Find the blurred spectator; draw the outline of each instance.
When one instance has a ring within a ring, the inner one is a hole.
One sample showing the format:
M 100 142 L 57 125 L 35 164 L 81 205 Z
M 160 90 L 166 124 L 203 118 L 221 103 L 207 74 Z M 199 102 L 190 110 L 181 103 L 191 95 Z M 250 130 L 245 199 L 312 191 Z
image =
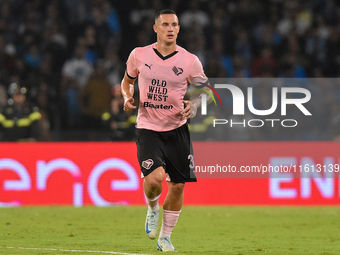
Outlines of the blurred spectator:
M 254 62 L 252 66 L 252 76 L 255 77 L 260 77 L 258 76 L 265 77 L 275 77 L 277 76 L 277 72 L 278 64 L 277 60 L 274 58 L 272 50 L 270 47 L 264 47 L 261 51 L 261 55 L 257 58 L 254 61 Z
M 284 1 L 284 18 L 280 20 L 277 26 L 278 33 L 286 37 L 290 32 L 295 32 L 300 35 L 303 35 L 307 29 L 311 26 L 312 22 L 312 14 L 307 5 L 302 2 L 291 0 L 287 1 Z
M 233 58 L 231 74 L 230 77 L 241 78 L 247 78 L 251 77 L 251 72 L 249 68 L 245 65 L 244 60 L 240 55 L 235 55 Z
M 60 70 L 63 64 L 66 59 L 66 55 L 68 44 L 67 40 L 64 34 L 60 30 L 60 26 L 54 23 L 54 24 L 45 25 L 42 32 L 42 40 L 39 47 L 40 51 L 42 54 L 42 61 L 49 59 L 49 63 L 51 70 L 55 73 Z
M 152 7 L 150 4 L 150 1 L 144 0 L 139 0 L 141 1 L 137 1 L 130 13 L 129 17 L 132 27 L 138 27 L 140 23 L 141 24 L 143 20 L 148 19 L 154 19 L 156 12 Z
M 256 53 L 258 53 L 265 47 L 270 47 L 273 53 L 273 56 L 276 57 L 280 54 L 280 45 L 282 41 L 282 37 L 274 30 L 274 25 L 271 21 L 266 23 L 262 23 L 256 27 L 255 27 L 253 31 L 254 41 Z
M 0 112 L 1 112 L 3 107 L 6 105 L 7 101 L 6 93 L 7 95 L 6 89 L 4 85 L 0 83 Z
M 207 59 L 208 55 L 206 47 L 206 40 L 204 37 L 196 35 L 197 34 L 191 33 L 188 35 L 187 44 L 187 50 L 195 54 L 200 60 L 203 66 L 205 66 L 207 63 Z
M 93 27 L 96 33 L 96 41 L 99 48 L 100 49 L 104 49 L 106 44 L 109 42 L 116 41 L 116 43 L 118 43 L 119 33 L 120 31 L 119 24 L 114 24 L 118 26 L 114 29 L 109 25 L 107 17 L 108 14 L 105 12 L 109 11 L 104 9 L 107 8 L 107 4 L 104 5 L 99 1 L 98 5 L 94 5 L 94 6 L 91 11 L 91 14 L 90 23 Z M 98 52 L 98 56 L 103 56 L 103 52 Z M 112 20 L 111 22 L 110 20 L 111 24 L 112 26 Z
M 235 5 L 230 8 L 232 11 L 232 16 L 231 21 L 234 26 L 239 27 L 241 26 L 250 30 L 256 25 L 256 23 L 260 21 L 262 17 L 261 16 L 261 6 L 262 6 L 263 9 L 263 5 L 260 5 L 258 1 L 243 0 L 239 1 L 234 1 Z
M 250 40 L 249 35 L 245 29 L 240 27 L 238 28 L 236 28 L 236 39 L 233 46 L 233 51 L 234 53 L 239 55 L 243 58 L 246 65 L 248 65 L 251 63 L 252 53 L 252 46 Z
M 80 92 L 84 87 L 93 71 L 93 65 L 97 65 L 98 61 L 103 61 L 106 77 L 112 87 L 120 82 L 124 72 L 127 55 L 132 48 L 149 44 L 155 41 L 155 35 L 150 28 L 153 24 L 155 13 L 164 8 L 173 8 L 178 14 L 182 33 L 177 44 L 198 55 L 210 77 L 275 77 L 298 78 L 316 77 L 326 79 L 340 76 L 340 17 L 339 13 L 340 3 L 334 0 L 318 1 L 279 0 L 259 1 L 211 0 L 169 1 L 159 0 L 145 1 L 87 0 L 53 0 L 49 1 L 37 0 L 0 0 L 0 85 L 22 80 L 31 93 L 33 101 L 40 106 L 44 121 L 44 126 L 49 127 L 58 134 L 65 129 L 81 127 Z M 297 130 L 296 136 L 305 139 L 330 139 L 320 133 L 331 133 L 319 125 L 313 125 L 307 136 Z M 288 140 L 287 136 L 279 136 L 278 132 L 272 130 L 271 139 Z M 251 139 L 260 139 L 263 134 L 254 132 L 244 137 Z M 326 93 L 340 95 L 338 86 L 332 86 Z M 316 103 L 326 94 L 313 92 L 313 99 Z M 0 86 L 0 105 L 6 95 L 1 90 L 6 89 Z M 332 99 L 326 106 L 333 109 L 335 103 Z M 328 117 L 335 113 L 325 112 Z M 51 107 L 57 109 L 52 115 Z M 302 126 L 310 123 L 301 123 Z
M 118 53 L 116 48 L 111 45 L 110 45 L 106 47 L 104 59 L 102 59 L 105 70 L 106 76 L 112 87 L 116 84 L 120 83 L 121 79 L 124 74 L 125 70 L 125 67 L 120 60 L 119 57 Z
M 1 1 L 0 4 L 0 29 L 2 32 L 5 39 L 13 42 L 15 39 L 15 28 L 16 30 L 15 23 L 15 17 L 13 16 L 11 2 L 9 1 Z
M 327 64 L 324 66 L 327 67 L 327 76 L 330 77 L 336 77 L 339 75 L 340 59 L 340 42 L 339 31 L 338 27 L 334 26 L 330 26 L 330 34 L 328 39 L 326 43 L 326 54 Z
M 95 29 L 93 25 L 88 25 L 85 29 L 83 36 L 85 36 L 84 37 L 80 39 L 84 41 L 82 42 L 86 45 L 87 49 L 85 56 L 86 60 L 87 60 L 93 64 L 98 60 L 98 53 L 101 52 L 101 46 L 97 41 L 97 34 Z
M 65 124 L 70 127 L 79 127 L 80 124 L 81 112 L 79 104 L 79 95 L 80 91 L 84 88 L 87 82 L 93 71 L 93 68 L 90 62 L 85 59 L 85 55 L 87 48 L 85 44 L 81 40 L 76 46 L 73 58 L 67 60 L 63 66 L 62 70 L 63 78 L 62 76 L 61 86 L 62 100 L 64 100 L 66 104 L 67 109 L 65 114 L 68 114 L 68 123 Z
M 103 126 L 110 131 L 110 140 L 113 141 L 131 140 L 134 139 L 135 130 L 135 126 L 137 117 L 136 113 L 133 111 L 127 113 L 123 111 L 123 107 L 124 101 L 121 95 L 120 90 L 120 84 L 115 86 L 114 93 L 114 97 L 112 98 L 110 106 L 108 111 L 103 112 L 101 116 Z
M 121 30 L 120 25 L 119 16 L 116 10 L 110 3 L 108 0 L 102 0 L 102 5 L 103 13 L 106 18 L 106 22 L 108 25 L 110 29 L 112 34 L 116 36 L 120 35 Z
M 320 6 L 321 8 L 321 12 L 320 12 L 327 25 L 339 24 L 338 9 L 338 2 L 337 2 L 333 0 L 328 0 L 323 2 L 323 8 L 322 10 L 322 5 Z
M 283 78 L 305 78 L 307 77 L 305 69 L 299 62 L 297 59 L 297 55 L 294 53 L 292 52 L 285 55 L 283 61 L 281 68 L 281 72 L 279 76 Z
M 338 104 L 337 106 L 338 113 L 332 120 L 331 127 L 331 131 L 332 139 L 337 142 L 340 142 L 340 115 L 339 113 L 340 107 Z
M 12 44 L 7 44 L 5 37 L 1 34 L 0 35 L 0 73 L 5 74 L 5 72 L 8 74 L 13 72 L 14 67 L 15 63 L 15 50 Z
M 53 87 L 51 87 L 48 80 L 41 79 L 36 86 L 32 88 L 31 92 L 31 96 L 32 100 L 39 109 L 40 114 L 41 113 L 42 117 L 40 121 L 43 140 L 52 140 L 52 135 L 50 132 L 51 129 L 59 128 L 59 116 L 57 112 L 57 102 L 55 101 L 56 97 L 56 92 Z
M 88 18 L 89 13 L 92 0 L 62 0 L 62 5 L 66 8 L 67 16 L 68 23 L 73 26 L 76 25 L 85 23 Z
M 226 77 L 226 72 L 219 55 L 213 54 L 208 54 L 208 58 L 206 61 L 205 70 L 205 74 L 208 76 L 206 77 L 215 78 L 222 78 Z
M 39 81 L 44 80 L 47 84 L 49 88 L 49 94 L 54 95 L 53 97 L 55 100 L 59 100 L 60 84 L 60 75 L 59 75 L 55 72 L 53 72 L 53 59 L 54 59 L 51 54 L 47 53 L 46 52 L 43 56 L 41 63 L 40 61 L 39 72 Z
M 211 76 L 214 77 L 232 77 L 233 73 L 232 59 L 226 53 L 225 55 L 224 43 L 222 35 L 223 34 L 217 33 L 213 36 L 212 54 L 209 54 L 209 56 L 213 55 L 216 59 L 218 71 L 215 72 L 219 73 L 215 76 Z M 211 66 L 211 57 L 209 57 L 209 60 L 210 64 L 207 64 Z
M 24 60 L 27 66 L 31 69 L 36 70 L 39 66 L 42 59 L 42 57 L 40 53 L 39 52 L 38 46 L 36 44 L 32 44 L 31 46 L 30 44 L 28 51 L 24 56 Z
M 32 105 L 26 97 L 27 88 L 23 87 L 16 83 L 10 84 L 8 92 L 11 98 L 8 100 L 8 104 L 5 106 L 0 114 L 0 127 L 2 130 L 3 135 L 2 140 L 5 141 L 35 141 L 40 140 L 41 136 L 40 130 L 40 126 L 39 122 L 41 118 L 41 115 L 37 107 L 32 106 Z
M 326 45 L 327 39 L 322 36 L 319 32 L 320 32 L 315 26 L 308 31 L 305 42 L 305 51 L 307 55 L 311 60 L 311 61 L 310 65 L 313 66 L 325 64 L 326 58 Z
M 103 112 L 109 108 L 111 102 L 112 96 L 112 92 L 111 85 L 106 78 L 104 65 L 101 61 L 96 64 L 95 70 L 89 80 L 81 91 L 80 96 L 80 102 L 82 113 L 82 124 L 83 128 L 90 129 L 101 129 L 101 116 Z
M 189 4 L 188 9 L 183 12 L 180 16 L 179 18 L 180 22 L 180 24 L 184 29 L 188 29 L 193 25 L 191 24 L 196 24 L 198 28 L 203 29 L 207 26 L 209 25 L 210 21 L 208 14 L 200 9 L 200 2 L 196 0 L 190 0 Z

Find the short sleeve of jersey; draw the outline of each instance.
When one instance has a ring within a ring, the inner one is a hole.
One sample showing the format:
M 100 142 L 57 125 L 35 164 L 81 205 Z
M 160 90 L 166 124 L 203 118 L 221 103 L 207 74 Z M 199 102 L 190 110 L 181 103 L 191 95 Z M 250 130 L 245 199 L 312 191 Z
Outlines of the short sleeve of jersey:
M 128 59 L 126 63 L 126 70 L 128 77 L 134 79 L 138 77 L 139 72 L 137 68 L 136 59 L 135 53 L 136 55 L 136 49 L 134 49 L 130 54 Z
M 203 84 L 201 83 L 206 83 L 208 80 L 204 72 L 202 64 L 196 55 L 192 66 L 190 71 L 188 79 L 189 79 L 189 84 L 191 84 L 195 86 L 200 86 Z

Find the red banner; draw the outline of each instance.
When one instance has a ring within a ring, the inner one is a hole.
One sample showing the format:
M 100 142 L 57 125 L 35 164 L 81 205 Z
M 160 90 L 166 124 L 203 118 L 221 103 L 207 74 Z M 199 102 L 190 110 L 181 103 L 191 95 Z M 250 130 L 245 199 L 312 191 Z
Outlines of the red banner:
M 339 170 L 340 144 L 328 142 L 197 142 L 194 145 L 194 154 L 198 183 L 186 183 L 184 203 L 188 205 L 340 205 L 340 175 Z M 0 206 L 31 205 L 72 205 L 76 206 L 89 205 L 105 206 L 117 204 L 145 204 L 139 167 L 136 156 L 136 145 L 132 142 L 90 142 L 86 143 L 0 143 Z M 166 192 L 165 188 L 160 200 L 164 200 Z

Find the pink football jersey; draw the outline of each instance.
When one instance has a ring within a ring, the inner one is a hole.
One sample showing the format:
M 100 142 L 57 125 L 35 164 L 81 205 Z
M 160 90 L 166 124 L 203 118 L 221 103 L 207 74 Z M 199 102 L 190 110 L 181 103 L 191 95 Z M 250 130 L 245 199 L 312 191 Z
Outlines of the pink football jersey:
M 127 66 L 127 75 L 131 78 L 136 78 L 138 75 L 138 83 L 140 95 L 140 100 L 137 121 L 137 128 L 147 129 L 157 131 L 167 131 L 175 129 L 186 123 L 187 120 L 180 117 L 180 113 L 183 109 L 184 105 L 182 101 L 187 91 L 188 83 L 198 85 L 196 81 L 206 82 L 207 78 L 204 73 L 202 65 L 198 58 L 181 47 L 177 45 L 174 53 L 163 57 L 156 49 L 156 43 L 143 47 L 136 48 L 131 52 L 126 64 Z

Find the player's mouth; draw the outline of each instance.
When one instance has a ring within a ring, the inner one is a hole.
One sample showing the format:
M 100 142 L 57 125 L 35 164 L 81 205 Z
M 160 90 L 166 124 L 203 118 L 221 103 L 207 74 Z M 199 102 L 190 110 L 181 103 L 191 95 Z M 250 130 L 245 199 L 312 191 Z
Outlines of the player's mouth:
M 167 37 L 169 39 L 173 39 L 174 37 L 174 35 L 168 34 Z

